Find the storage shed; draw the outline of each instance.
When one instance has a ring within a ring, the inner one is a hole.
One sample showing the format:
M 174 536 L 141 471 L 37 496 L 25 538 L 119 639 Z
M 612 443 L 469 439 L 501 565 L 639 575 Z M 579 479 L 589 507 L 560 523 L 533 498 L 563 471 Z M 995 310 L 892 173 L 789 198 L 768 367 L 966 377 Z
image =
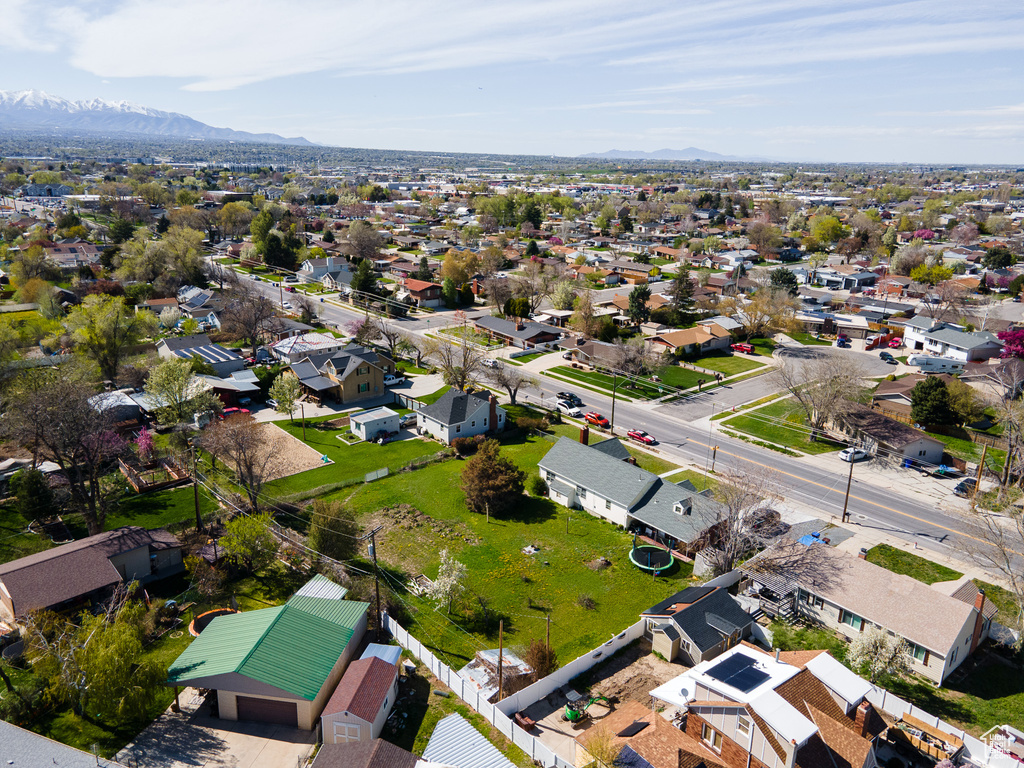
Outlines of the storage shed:
M 375 656 L 371 656 L 351 663 L 321 715 L 323 741 L 327 744 L 335 744 L 373 740 L 378 737 L 397 697 L 398 681 L 398 671 L 396 665 Z
M 353 432 L 363 440 L 373 440 L 381 431 L 390 434 L 397 433 L 400 428 L 400 417 L 398 413 L 386 407 L 381 407 L 353 414 L 350 418 L 350 425 Z

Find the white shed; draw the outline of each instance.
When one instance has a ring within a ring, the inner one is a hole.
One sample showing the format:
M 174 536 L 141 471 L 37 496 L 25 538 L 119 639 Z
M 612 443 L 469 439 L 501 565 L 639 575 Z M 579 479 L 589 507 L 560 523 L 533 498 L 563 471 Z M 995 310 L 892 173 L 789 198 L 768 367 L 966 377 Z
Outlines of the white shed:
M 371 656 L 351 663 L 321 715 L 322 735 L 325 744 L 340 744 L 355 742 L 371 741 L 379 736 L 397 696 L 398 688 L 398 670 L 396 665 L 376 656 Z
M 353 432 L 363 440 L 372 440 L 379 432 L 396 433 L 400 430 L 400 417 L 398 413 L 386 407 L 381 407 L 353 414 L 350 418 L 350 425 Z

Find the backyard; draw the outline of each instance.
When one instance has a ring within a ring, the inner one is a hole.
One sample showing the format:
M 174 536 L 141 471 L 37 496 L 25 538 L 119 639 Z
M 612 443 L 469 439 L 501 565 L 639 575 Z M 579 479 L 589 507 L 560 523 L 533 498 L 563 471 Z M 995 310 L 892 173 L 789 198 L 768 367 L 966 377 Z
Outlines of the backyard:
M 733 417 L 721 423 L 725 426 L 783 447 L 795 449 L 808 454 L 821 454 L 842 449 L 845 445 L 823 438 L 813 442 L 810 439 L 810 430 L 805 417 L 791 400 L 787 399 L 778 402 L 774 402 L 745 414 Z
M 583 512 L 569 511 L 545 498 L 525 497 L 511 516 L 489 520 L 468 510 L 459 487 L 463 461 L 452 460 L 335 493 L 353 509 L 363 527 L 384 526 L 377 540 L 378 556 L 391 572 L 386 577 L 410 613 L 408 628 L 452 666 L 460 669 L 478 650 L 497 646 L 498 618 L 504 619 L 505 647 L 520 648 L 544 634 L 546 617 L 550 614 L 552 644 L 562 660 L 568 660 L 604 642 L 611 634 L 636 621 L 639 611 L 688 584 L 691 567 L 688 563 L 656 581 L 628 562 L 630 536 L 613 525 Z M 447 548 L 467 567 L 468 590 L 449 617 L 427 600 L 406 593 L 401 580 L 421 573 L 436 576 L 440 549 Z M 531 476 L 552 444 L 542 437 L 514 435 L 504 439 L 504 452 Z M 533 555 L 521 551 L 530 544 L 539 548 Z

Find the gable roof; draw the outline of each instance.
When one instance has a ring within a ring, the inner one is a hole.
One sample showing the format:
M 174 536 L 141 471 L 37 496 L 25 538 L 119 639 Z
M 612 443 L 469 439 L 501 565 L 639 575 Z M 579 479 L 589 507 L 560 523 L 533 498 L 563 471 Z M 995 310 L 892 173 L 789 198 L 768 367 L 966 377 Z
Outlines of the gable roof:
M 616 437 L 612 437 L 605 440 L 590 444 L 589 447 L 606 455 L 621 461 L 629 460 L 631 456 L 626 446 Z
M 721 643 L 724 638 L 747 626 L 751 623 L 750 615 L 745 612 L 734 598 L 724 588 L 715 588 L 709 593 L 674 614 L 671 619 L 689 639 L 703 652 L 708 650 Z
M 446 426 L 464 423 L 480 406 L 489 403 L 489 392 L 485 390 L 477 392 L 461 392 L 455 389 L 451 389 L 438 400 L 418 412 L 424 416 L 435 420 Z
M 209 346 L 213 344 L 208 335 L 204 334 L 194 334 L 194 335 L 175 337 L 167 337 L 163 339 L 159 343 L 164 345 L 169 351 L 173 352 L 205 346 Z
M 488 315 L 474 320 L 475 325 L 486 330 L 506 337 L 524 340 L 529 340 L 538 336 L 559 336 L 561 332 L 556 327 L 535 322 L 527 322 L 517 323 L 501 318 Z
M 514 765 L 461 715 L 454 713 L 440 720 L 437 724 L 423 753 L 423 760 L 444 765 L 452 765 L 461 768 L 514 768 Z
M 169 549 L 180 546 L 178 539 L 165 530 L 148 530 L 132 525 L 92 536 L 37 553 L 0 565 L 0 580 L 13 602 L 16 617 L 21 617 L 34 610 L 46 608 L 121 582 L 122 578 L 108 558 L 145 546 L 155 550 Z
M 236 673 L 310 701 L 317 696 L 360 622 L 364 621 L 368 604 L 342 599 L 345 593 L 329 589 L 332 582 L 318 575 L 307 586 L 314 585 L 309 591 L 297 593 L 286 605 L 216 617 L 197 639 L 173 662 L 168 671 L 168 683 L 177 685 L 225 674 Z
M 369 657 L 351 663 L 323 711 L 323 715 L 329 715 L 341 712 L 347 712 L 369 723 L 373 723 L 398 674 L 396 666 L 376 657 Z
M 2 720 L 0 720 L 0 764 L 29 768 L 33 766 L 59 766 L 63 768 L 122 768 L 122 764 L 71 747 Z
M 600 496 L 627 508 L 632 507 L 639 497 L 661 480 L 657 475 L 562 436 L 539 462 L 540 468 L 574 480 Z
M 846 426 L 859 431 L 882 443 L 897 449 L 921 440 L 941 445 L 940 441 L 917 429 L 857 403 L 849 403 L 846 410 L 840 418 Z

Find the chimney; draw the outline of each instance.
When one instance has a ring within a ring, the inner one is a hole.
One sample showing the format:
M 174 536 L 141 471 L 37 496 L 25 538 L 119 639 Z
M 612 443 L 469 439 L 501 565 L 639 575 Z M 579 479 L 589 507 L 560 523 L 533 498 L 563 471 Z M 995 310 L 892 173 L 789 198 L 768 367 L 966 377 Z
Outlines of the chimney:
M 855 729 L 863 737 L 867 737 L 867 719 L 871 704 L 865 699 L 857 708 L 854 721 Z
M 517 322 L 516 326 L 516 330 L 518 331 L 522 331 L 525 329 L 525 325 L 521 322 Z
M 984 608 L 986 599 L 985 592 L 979 589 L 974 605 L 977 612 L 975 618 L 975 625 L 971 640 L 970 651 L 972 654 L 980 643 L 984 622 Z
M 775 651 L 775 661 L 779 663 L 780 653 L 781 648 L 776 648 Z
M 497 401 L 494 395 L 490 393 L 489 398 L 489 421 L 490 431 L 497 432 L 498 430 L 497 411 Z
M 589 426 L 584 426 L 580 428 L 579 437 L 579 442 L 585 446 L 589 444 Z
M 859 552 L 857 556 L 861 559 L 865 559 L 866 560 L 868 550 L 867 549 L 867 548 L 862 547 Z

